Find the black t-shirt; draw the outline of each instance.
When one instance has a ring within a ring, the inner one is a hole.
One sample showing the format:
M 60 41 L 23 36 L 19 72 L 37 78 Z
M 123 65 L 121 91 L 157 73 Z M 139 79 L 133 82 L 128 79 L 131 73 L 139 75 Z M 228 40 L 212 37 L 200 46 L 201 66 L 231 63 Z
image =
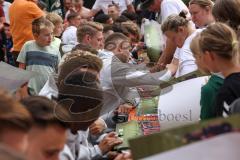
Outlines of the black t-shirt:
M 233 73 L 229 75 L 229 76 L 225 78 L 223 86 L 219 89 L 219 93 L 217 94 L 216 101 L 215 110 L 216 108 L 216 116 L 222 116 L 224 111 L 227 113 L 228 113 L 228 110 L 224 107 L 224 103 L 225 101 L 227 105 L 231 105 L 237 98 L 240 98 L 240 72 L 236 72 L 238 73 Z

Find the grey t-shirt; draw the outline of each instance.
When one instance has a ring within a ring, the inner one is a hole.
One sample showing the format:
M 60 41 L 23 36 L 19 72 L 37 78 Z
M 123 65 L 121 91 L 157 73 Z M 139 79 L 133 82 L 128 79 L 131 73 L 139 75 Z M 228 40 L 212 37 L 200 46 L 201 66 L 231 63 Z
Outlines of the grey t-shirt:
M 51 45 L 43 47 L 41 47 L 34 41 L 36 40 L 32 40 L 25 43 L 18 56 L 17 61 L 26 65 L 26 70 L 38 72 L 40 76 L 33 78 L 29 81 L 28 86 L 30 89 L 30 93 L 33 94 L 38 94 L 48 79 L 48 76 L 54 74 L 57 70 L 58 64 L 61 58 L 60 52 L 55 47 Z

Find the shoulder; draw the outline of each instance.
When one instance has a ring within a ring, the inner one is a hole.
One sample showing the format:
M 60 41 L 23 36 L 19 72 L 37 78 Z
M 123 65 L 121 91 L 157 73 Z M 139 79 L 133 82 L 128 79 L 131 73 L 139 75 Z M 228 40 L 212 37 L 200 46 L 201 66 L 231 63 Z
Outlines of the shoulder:
M 82 12 L 90 12 L 90 9 L 89 9 L 85 7 L 83 7 L 82 10 Z
M 225 87 L 223 88 L 236 90 L 240 89 L 240 72 L 238 73 L 234 73 L 225 78 L 223 86 Z
M 77 29 L 77 27 L 73 26 L 69 26 L 66 30 L 70 31 L 68 32 L 73 32 L 74 30 L 74 33 Z
M 27 48 L 25 47 L 30 48 L 31 48 L 35 47 L 36 43 L 35 40 L 31 40 L 26 42 L 25 42 L 23 47 Z
M 205 95 L 210 95 L 214 93 L 215 93 L 214 87 L 213 89 L 210 79 L 207 84 L 204 85 L 201 89 L 201 93 Z
M 40 14 L 42 17 L 44 14 L 44 12 L 38 7 L 36 3 L 29 1 L 25 2 L 27 4 L 25 5 L 24 5 L 26 10 L 30 13 L 34 12 L 32 13 L 36 14 Z

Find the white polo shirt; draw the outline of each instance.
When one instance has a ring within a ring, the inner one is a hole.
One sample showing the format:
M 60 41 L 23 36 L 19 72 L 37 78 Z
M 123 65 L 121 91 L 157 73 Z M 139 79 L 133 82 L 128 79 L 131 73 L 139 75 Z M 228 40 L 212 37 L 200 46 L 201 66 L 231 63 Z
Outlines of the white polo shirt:
M 183 0 L 163 0 L 161 4 L 161 8 L 160 15 L 158 21 L 160 24 L 170 15 L 174 14 L 178 14 L 183 10 L 184 10 L 188 11 L 189 15 L 188 14 L 189 18 L 191 16 L 187 7 L 182 1 Z
M 106 14 L 108 14 L 108 5 L 113 3 L 112 2 L 112 1 L 116 3 L 117 4 L 119 4 L 120 10 L 121 13 L 128 8 L 126 7 L 131 4 L 133 0 L 96 0 L 92 8 L 92 10 L 100 11 L 101 10 Z

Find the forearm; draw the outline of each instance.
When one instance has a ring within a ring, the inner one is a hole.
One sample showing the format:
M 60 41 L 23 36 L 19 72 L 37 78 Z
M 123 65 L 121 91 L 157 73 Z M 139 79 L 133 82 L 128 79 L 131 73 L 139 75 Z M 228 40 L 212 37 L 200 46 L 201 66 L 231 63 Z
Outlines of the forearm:
M 177 47 L 171 40 L 167 39 L 166 42 L 166 47 L 161 56 L 158 62 L 159 65 L 166 66 L 166 64 L 170 64 L 173 58 L 173 56 Z

